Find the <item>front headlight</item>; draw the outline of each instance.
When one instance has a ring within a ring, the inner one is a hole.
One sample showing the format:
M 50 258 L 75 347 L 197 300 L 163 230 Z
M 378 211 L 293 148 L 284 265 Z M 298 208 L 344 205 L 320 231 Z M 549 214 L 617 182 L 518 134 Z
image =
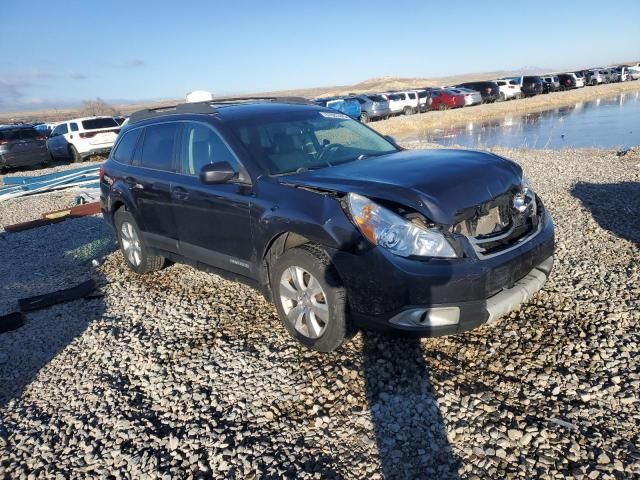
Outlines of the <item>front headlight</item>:
M 373 244 L 384 248 L 396 255 L 404 257 L 418 256 L 423 257 L 436 257 L 453 258 L 457 256 L 453 248 L 442 233 L 436 230 L 424 228 L 409 221 L 366 197 L 350 192 L 347 196 L 349 212 L 355 224 L 362 234 Z

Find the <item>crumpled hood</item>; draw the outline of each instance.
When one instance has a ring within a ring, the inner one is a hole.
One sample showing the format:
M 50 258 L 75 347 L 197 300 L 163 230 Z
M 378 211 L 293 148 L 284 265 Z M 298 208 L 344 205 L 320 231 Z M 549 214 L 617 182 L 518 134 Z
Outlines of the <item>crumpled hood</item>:
M 353 192 L 375 199 L 387 200 L 412 208 L 437 223 L 450 225 L 457 222 L 457 214 L 464 209 L 475 206 L 495 198 L 521 183 L 522 169 L 516 163 L 488 152 L 443 149 L 439 150 L 409 150 L 321 169 L 281 177 L 280 182 L 287 185 L 312 188 L 343 193 Z

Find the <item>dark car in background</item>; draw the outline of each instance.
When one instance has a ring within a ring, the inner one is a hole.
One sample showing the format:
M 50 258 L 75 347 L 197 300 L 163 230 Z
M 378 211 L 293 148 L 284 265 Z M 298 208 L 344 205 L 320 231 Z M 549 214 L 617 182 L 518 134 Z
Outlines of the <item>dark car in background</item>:
M 548 75 L 541 77 L 543 81 L 543 93 L 552 93 L 560 90 L 560 81 L 557 75 Z
M 21 124 L 23 125 L 0 125 L 0 170 L 4 171 L 8 167 L 19 167 L 39 165 L 48 165 L 50 158 L 46 144 L 46 137 L 43 133 L 39 132 L 31 125 Z
M 524 75 L 526 76 L 512 77 L 510 79 L 514 80 L 520 85 L 521 91 L 521 96 L 526 97 L 535 96 L 544 92 L 544 88 L 543 81 L 541 77 L 536 75 Z
M 252 285 L 274 303 L 286 330 L 303 345 L 321 351 L 334 351 L 360 327 L 423 336 L 457 334 L 491 322 L 510 312 L 542 288 L 553 266 L 554 232 L 551 218 L 517 163 L 488 152 L 457 150 L 404 150 L 366 126 L 341 113 L 300 100 L 271 98 L 219 103 L 186 104 L 134 113 L 100 172 L 101 207 L 104 218 L 114 229 L 127 266 L 139 275 L 161 269 L 170 261 L 182 262 Z
M 456 87 L 466 88 L 478 91 L 482 96 L 483 103 L 492 103 L 500 99 L 500 89 L 497 83 L 492 81 L 476 81 L 472 82 L 467 82 L 460 84 L 456 85 Z
M 562 73 L 557 75 L 560 83 L 560 89 L 565 90 L 577 88 L 577 79 L 573 73 Z

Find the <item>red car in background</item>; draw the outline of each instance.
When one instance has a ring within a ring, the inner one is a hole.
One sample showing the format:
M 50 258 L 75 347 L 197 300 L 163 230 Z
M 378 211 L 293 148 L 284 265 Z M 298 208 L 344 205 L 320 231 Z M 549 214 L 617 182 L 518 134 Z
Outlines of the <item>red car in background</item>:
M 456 93 L 446 89 L 433 89 L 430 91 L 431 99 L 431 110 L 445 110 L 453 108 L 465 107 L 465 99 L 464 94 Z

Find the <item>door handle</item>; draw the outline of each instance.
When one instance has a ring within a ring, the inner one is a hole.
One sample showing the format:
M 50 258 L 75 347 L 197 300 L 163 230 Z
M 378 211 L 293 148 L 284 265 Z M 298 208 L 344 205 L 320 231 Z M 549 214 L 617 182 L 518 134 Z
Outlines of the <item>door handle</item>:
M 125 182 L 129 187 L 132 190 L 140 190 L 144 189 L 144 186 L 136 181 L 135 179 L 131 177 L 126 177 Z
M 189 196 L 189 192 L 185 189 L 181 187 L 174 187 L 171 192 L 172 192 L 172 197 L 177 200 L 186 200 Z

